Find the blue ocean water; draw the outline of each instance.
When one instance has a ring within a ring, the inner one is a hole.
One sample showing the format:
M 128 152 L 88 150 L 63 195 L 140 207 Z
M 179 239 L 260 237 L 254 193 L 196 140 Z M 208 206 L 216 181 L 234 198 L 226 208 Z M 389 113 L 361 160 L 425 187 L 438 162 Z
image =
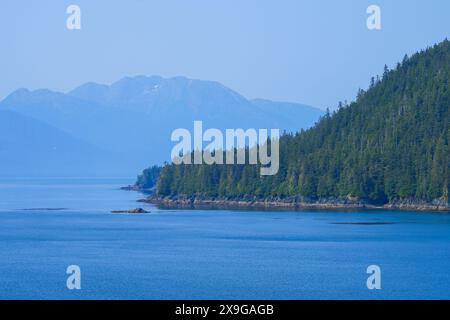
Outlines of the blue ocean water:
M 135 201 L 143 196 L 139 193 L 119 190 L 119 187 L 134 182 L 126 179 L 24 179 L 4 180 L 0 181 L 0 299 L 302 299 L 450 299 L 450 215 L 442 213 L 424 213 L 385 211 L 308 211 L 290 212 L 162 210 Z M 66 267 L 77 264 L 81 269 L 81 290 L 68 290 L 66 286 Z M 381 269 L 382 290 L 367 290 L 368 265 L 378 265 Z M 143 207 L 152 213 L 142 215 L 112 214 L 111 210 L 136 208 Z

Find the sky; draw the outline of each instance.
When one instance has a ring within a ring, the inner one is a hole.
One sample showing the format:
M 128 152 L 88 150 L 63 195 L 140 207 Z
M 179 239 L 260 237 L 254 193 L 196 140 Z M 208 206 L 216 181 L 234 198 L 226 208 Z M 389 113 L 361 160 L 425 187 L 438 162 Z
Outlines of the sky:
M 411 54 L 441 41 L 450 35 L 450 1 L 446 0 L 232 0 L 70 0 L 0 0 L 0 100 L 16 89 L 24 87 L 31 89 L 45 88 L 65 92 L 89 81 L 109 84 L 125 76 L 143 75 L 182 76 L 198 79 L 218 81 L 249 98 L 262 98 L 303 103 L 322 108 L 334 109 L 339 101 L 354 100 L 358 88 L 366 88 L 373 75 L 382 74 L 384 65 L 392 67 L 407 54 Z M 67 6 L 77 4 L 81 10 L 81 30 L 70 30 L 66 28 Z M 377 4 L 381 10 L 381 30 L 369 30 L 366 25 L 368 5 Z

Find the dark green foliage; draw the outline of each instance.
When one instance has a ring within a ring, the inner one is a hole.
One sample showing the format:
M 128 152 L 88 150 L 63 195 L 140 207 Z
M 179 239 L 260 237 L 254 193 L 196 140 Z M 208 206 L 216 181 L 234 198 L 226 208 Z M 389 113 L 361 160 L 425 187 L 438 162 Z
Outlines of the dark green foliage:
M 381 81 L 373 79 L 367 91 L 359 90 L 357 100 L 349 105 L 343 104 L 332 114 L 328 113 L 311 129 L 295 134 L 283 135 L 280 141 L 280 169 L 277 175 L 263 177 L 259 175 L 259 167 L 255 165 L 166 165 L 161 172 L 157 187 L 158 195 L 175 195 L 235 196 L 254 195 L 262 197 L 299 195 L 311 198 L 342 197 L 358 197 L 377 203 L 385 203 L 392 200 L 410 198 L 431 200 L 442 197 L 448 199 L 449 181 L 450 100 L 449 91 L 450 59 L 450 43 L 446 40 L 440 44 L 407 58 L 393 70 L 385 69 Z
M 145 169 L 141 175 L 139 175 L 137 180 L 136 185 L 137 186 L 142 189 L 150 189 L 156 186 L 157 180 L 159 176 L 162 169 L 162 167 L 156 166 L 152 166 L 151 168 Z

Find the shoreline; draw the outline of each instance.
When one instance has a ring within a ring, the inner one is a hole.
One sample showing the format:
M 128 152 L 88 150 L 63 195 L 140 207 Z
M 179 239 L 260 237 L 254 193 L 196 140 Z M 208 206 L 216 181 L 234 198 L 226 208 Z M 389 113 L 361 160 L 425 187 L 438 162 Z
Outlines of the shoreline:
M 407 200 L 394 202 L 381 205 L 371 204 L 362 200 L 345 198 L 343 199 L 322 199 L 314 201 L 295 198 L 287 198 L 283 199 L 277 198 L 267 199 L 249 198 L 217 198 L 195 197 L 161 197 L 153 195 L 139 201 L 152 204 L 169 209 L 201 209 L 210 210 L 221 209 L 232 210 L 247 209 L 264 210 L 285 211 L 308 209 L 333 210 L 362 209 L 414 211 L 419 212 L 429 211 L 446 213 L 450 213 L 450 206 L 442 202 L 431 203 L 423 201 L 413 200 Z

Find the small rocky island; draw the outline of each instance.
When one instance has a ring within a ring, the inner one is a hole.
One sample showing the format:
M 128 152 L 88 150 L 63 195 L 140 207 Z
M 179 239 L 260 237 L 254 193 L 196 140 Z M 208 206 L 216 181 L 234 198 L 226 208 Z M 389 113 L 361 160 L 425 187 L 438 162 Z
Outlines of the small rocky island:
M 147 211 L 141 208 L 135 208 L 137 209 L 123 210 L 115 210 L 111 211 L 111 213 L 115 213 L 117 214 L 122 213 L 139 214 L 150 213 L 150 211 Z

